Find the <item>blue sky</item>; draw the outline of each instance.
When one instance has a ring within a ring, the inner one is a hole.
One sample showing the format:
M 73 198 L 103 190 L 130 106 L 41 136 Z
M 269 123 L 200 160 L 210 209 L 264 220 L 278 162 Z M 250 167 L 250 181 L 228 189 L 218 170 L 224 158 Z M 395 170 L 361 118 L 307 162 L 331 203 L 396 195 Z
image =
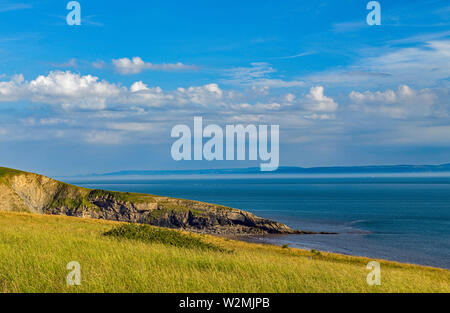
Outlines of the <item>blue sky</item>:
M 183 169 L 257 166 L 260 162 L 214 161 L 172 161 L 170 129 L 178 123 L 191 125 L 195 116 L 203 116 L 205 123 L 228 124 L 280 124 L 280 165 L 295 166 L 444 163 L 450 162 L 450 3 L 446 1 L 381 1 L 381 26 L 369 26 L 366 22 L 368 1 L 137 1 L 133 5 L 125 1 L 81 1 L 81 26 L 70 26 L 66 24 L 67 1 L 18 1 L 0 0 L 0 152 L 2 165 L 55 175 L 114 171 L 128 169 Z

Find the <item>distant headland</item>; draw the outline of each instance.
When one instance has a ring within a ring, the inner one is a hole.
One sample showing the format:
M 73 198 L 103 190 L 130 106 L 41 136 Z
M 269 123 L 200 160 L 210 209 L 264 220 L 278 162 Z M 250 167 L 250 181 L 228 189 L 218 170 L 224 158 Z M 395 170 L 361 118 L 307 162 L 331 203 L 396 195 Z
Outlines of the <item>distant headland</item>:
M 97 177 L 120 176 L 141 176 L 164 175 L 233 175 L 258 174 L 263 175 L 286 174 L 372 174 L 396 174 L 419 173 L 450 173 L 450 163 L 436 165 L 380 165 L 358 166 L 341 166 L 319 167 L 292 167 L 285 166 L 279 167 L 276 171 L 268 172 L 261 172 L 259 167 L 226 169 L 170 170 L 127 170 L 105 173 L 95 173 L 83 175 L 78 175 L 75 177 Z

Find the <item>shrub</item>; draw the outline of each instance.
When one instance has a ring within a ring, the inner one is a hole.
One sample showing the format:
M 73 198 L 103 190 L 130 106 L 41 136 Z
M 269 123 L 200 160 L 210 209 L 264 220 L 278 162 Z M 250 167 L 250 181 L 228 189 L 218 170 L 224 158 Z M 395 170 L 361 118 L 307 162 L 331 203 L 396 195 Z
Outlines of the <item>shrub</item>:
M 136 224 L 125 224 L 114 228 L 104 233 L 105 236 L 110 236 L 122 239 L 128 239 L 151 243 L 159 243 L 177 247 L 207 250 L 219 251 L 223 252 L 227 250 L 213 244 L 202 241 L 201 238 L 188 234 L 184 234 L 178 231 L 153 227 L 148 225 Z
M 311 253 L 312 253 L 318 256 L 322 255 L 321 254 L 321 252 L 317 250 L 313 249 L 312 248 Z

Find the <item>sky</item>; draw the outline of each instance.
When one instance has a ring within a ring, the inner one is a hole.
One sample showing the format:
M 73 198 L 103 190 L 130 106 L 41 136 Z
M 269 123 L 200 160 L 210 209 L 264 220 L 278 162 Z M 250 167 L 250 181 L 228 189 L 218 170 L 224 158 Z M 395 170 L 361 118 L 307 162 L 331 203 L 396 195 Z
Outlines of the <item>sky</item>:
M 224 168 L 258 166 L 261 161 L 174 161 L 170 153 L 174 138 L 170 137 L 171 129 L 178 124 L 193 125 L 194 115 L 203 117 L 204 124 L 233 125 L 280 125 L 280 166 L 326 166 L 394 164 L 437 164 L 450 162 L 450 3 L 446 1 L 379 1 L 381 9 L 381 25 L 368 25 L 366 18 L 369 13 L 366 0 L 300 1 L 231 0 L 225 1 L 120 1 L 80 0 L 81 25 L 67 25 L 67 1 L 20 1 L 0 0 L 0 165 L 52 175 L 69 175 L 129 170 Z

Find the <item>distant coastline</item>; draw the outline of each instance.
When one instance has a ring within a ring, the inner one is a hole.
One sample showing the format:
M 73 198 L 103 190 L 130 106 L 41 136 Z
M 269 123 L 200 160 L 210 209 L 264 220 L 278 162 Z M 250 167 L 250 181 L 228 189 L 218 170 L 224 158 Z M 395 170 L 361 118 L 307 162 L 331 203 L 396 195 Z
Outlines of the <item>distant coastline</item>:
M 344 174 L 420 174 L 433 173 L 450 174 L 450 163 L 435 165 L 380 165 L 358 166 L 341 166 L 319 167 L 279 167 L 276 171 L 270 172 L 261 172 L 259 167 L 240 168 L 230 169 L 214 169 L 170 170 L 127 170 L 103 173 L 97 173 L 83 174 L 63 177 L 106 177 L 129 176 L 184 175 L 267 175 L 271 176 L 279 174 L 301 174 L 306 175 L 329 174 L 337 175 Z

